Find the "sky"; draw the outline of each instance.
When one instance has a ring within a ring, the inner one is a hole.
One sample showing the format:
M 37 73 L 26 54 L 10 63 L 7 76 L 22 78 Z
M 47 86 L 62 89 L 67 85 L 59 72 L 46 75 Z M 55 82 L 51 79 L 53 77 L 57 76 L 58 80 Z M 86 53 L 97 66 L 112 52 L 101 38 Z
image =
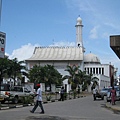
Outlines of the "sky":
M 82 32 L 83 44 L 85 48 L 85 54 L 89 54 L 90 52 L 98 56 L 102 64 L 112 64 L 116 68 L 118 68 L 118 74 L 120 74 L 120 60 L 110 47 L 110 35 L 120 35 L 120 17 L 119 13 L 120 9 L 119 4 L 120 6 L 120 0 L 63 0 L 2 0 L 2 7 L 1 16 L 0 31 L 6 33 L 6 37 L 5 54 L 9 56 L 10 59 L 17 58 L 21 61 L 21 60 L 25 60 L 31 57 L 33 53 L 35 47 L 40 46 L 74 46 L 76 42 L 76 29 L 75 27 L 77 18 L 80 14 L 84 27 Z

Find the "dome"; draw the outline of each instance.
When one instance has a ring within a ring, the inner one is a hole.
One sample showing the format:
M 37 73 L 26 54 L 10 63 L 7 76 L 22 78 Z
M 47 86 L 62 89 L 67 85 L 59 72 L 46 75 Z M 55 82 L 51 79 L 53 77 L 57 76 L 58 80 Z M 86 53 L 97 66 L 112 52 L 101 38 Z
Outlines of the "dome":
M 100 59 L 94 54 L 90 53 L 84 56 L 84 62 L 87 63 L 99 63 L 100 65 Z
M 77 19 L 77 22 L 81 22 L 82 20 L 79 16 Z
M 77 25 L 82 25 L 82 20 L 79 16 L 77 19 Z

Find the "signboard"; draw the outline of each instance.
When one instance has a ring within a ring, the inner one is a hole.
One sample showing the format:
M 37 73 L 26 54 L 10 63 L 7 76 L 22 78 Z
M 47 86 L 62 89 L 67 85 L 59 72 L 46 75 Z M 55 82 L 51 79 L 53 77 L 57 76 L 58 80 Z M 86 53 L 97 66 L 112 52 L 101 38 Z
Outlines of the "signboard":
M 0 32 L 0 58 L 4 58 L 5 54 L 5 46 L 6 38 L 6 34 L 2 32 Z

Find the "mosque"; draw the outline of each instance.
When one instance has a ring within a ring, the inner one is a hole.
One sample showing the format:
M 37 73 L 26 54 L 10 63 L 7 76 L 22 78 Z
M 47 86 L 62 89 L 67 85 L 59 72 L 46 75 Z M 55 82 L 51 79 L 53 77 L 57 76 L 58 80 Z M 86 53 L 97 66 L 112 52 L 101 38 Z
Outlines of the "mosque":
M 37 47 L 35 48 L 32 56 L 28 59 L 26 61 L 28 69 L 32 68 L 35 64 L 42 65 L 40 66 L 48 65 L 46 64 L 53 65 L 64 77 L 64 75 L 68 75 L 68 73 L 69 72 L 65 71 L 67 65 L 74 66 L 72 65 L 80 66 L 80 68 L 82 71 L 86 71 L 87 75 L 88 74 L 92 73 L 94 78 L 95 77 L 98 78 L 99 88 L 100 89 L 104 88 L 102 87 L 107 87 L 112 85 L 114 82 L 116 70 L 113 65 L 109 64 L 101 64 L 100 59 L 94 54 L 93 53 L 85 54 L 85 49 L 83 45 L 82 36 L 82 30 L 83 26 L 82 24 L 82 20 L 79 16 L 77 19 L 77 21 L 75 26 L 76 28 L 76 46 L 69 46 L 65 47 L 61 46 L 62 47 L 57 46 L 51 47 Z M 66 79 L 63 83 L 68 91 L 70 90 L 67 80 Z M 89 86 L 88 91 L 91 91 L 91 86 Z

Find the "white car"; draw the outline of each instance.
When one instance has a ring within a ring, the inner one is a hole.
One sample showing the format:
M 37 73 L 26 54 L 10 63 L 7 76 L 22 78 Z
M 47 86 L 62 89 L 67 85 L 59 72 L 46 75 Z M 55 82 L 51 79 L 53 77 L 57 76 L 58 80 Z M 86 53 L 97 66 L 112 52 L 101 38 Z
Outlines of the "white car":
M 12 86 L 11 88 L 9 84 L 2 84 L 1 87 L 1 93 L 4 97 L 4 100 L 0 101 L 3 103 L 6 101 L 8 101 L 8 100 L 13 102 L 14 103 L 18 103 L 18 100 L 19 102 L 22 98 L 23 100 L 23 97 L 27 96 L 31 96 L 34 97 L 35 95 L 36 94 L 30 91 L 26 88 L 22 86 Z
M 114 87 L 116 91 L 116 101 L 119 101 L 120 99 L 120 87 L 118 86 L 114 86 Z M 106 98 L 107 102 L 111 102 L 111 99 L 110 92 L 112 88 L 113 87 L 109 87 L 109 90 L 108 90 Z
M 107 96 L 107 91 L 108 93 L 109 88 L 104 88 L 100 90 L 100 94 L 103 96 Z

